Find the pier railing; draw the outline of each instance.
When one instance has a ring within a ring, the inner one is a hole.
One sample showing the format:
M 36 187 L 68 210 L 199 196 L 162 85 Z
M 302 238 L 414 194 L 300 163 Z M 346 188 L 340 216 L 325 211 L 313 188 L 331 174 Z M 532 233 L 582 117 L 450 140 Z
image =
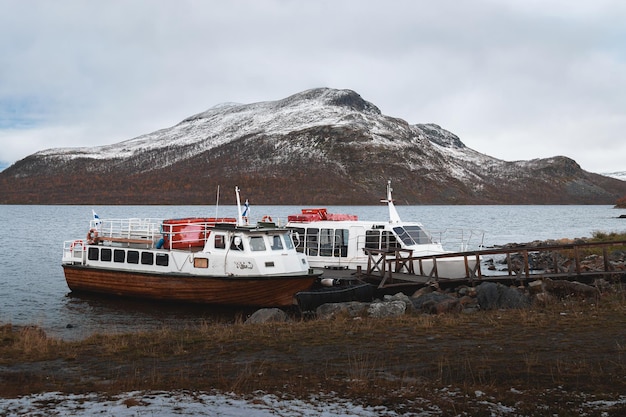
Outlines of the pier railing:
M 424 256 L 413 256 L 412 250 L 398 249 L 381 250 L 375 249 L 364 249 L 368 257 L 368 265 L 366 275 L 380 280 L 379 288 L 392 282 L 403 281 L 418 283 L 445 281 L 501 280 L 520 281 L 547 277 L 551 278 L 570 279 L 593 278 L 600 276 L 611 279 L 619 279 L 621 275 L 626 276 L 626 268 L 623 257 L 619 262 L 611 260 L 611 254 L 617 251 L 626 252 L 626 240 L 606 242 L 591 242 L 538 246 L 524 246 L 449 253 Z

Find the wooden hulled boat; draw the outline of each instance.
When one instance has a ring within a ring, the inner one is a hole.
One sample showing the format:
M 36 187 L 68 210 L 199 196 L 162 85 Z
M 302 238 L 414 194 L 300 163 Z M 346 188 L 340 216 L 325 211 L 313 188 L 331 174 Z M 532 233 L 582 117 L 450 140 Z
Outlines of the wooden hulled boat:
M 184 218 L 159 221 L 152 219 L 93 219 L 86 239 L 77 239 L 64 242 L 62 265 L 68 287 L 73 291 L 180 302 L 267 307 L 272 306 L 289 306 L 296 303 L 295 294 L 311 287 L 321 274 L 311 269 L 305 256 L 296 251 L 290 231 L 270 223 L 262 223 L 252 226 L 243 224 L 235 218 Z

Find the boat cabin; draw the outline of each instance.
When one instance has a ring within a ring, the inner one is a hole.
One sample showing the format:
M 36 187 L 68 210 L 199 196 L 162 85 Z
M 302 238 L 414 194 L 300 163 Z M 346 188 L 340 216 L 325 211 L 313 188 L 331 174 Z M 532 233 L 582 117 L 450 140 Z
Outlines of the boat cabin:
M 354 220 L 352 221 L 316 221 L 299 225 L 294 222 L 288 223 L 287 227 L 293 231 L 296 250 L 305 254 L 313 265 L 317 263 L 314 258 L 335 258 L 339 261 L 356 259 L 365 260 L 364 248 L 385 250 L 426 248 L 422 245 L 440 248 L 433 241 L 430 235 L 420 225 L 414 224 L 392 225 L 381 223 Z
M 308 270 L 308 265 L 304 256 L 283 256 L 289 254 L 297 255 L 290 231 L 271 224 L 263 226 L 239 226 L 232 222 L 216 223 L 214 219 L 191 218 L 168 220 L 158 223 L 151 220 L 103 220 L 97 225 L 93 224 L 86 240 L 65 241 L 63 263 L 111 269 L 124 269 L 159 273 L 168 270 L 202 275 L 213 274 L 246 275 L 253 273 L 281 273 L 293 270 Z

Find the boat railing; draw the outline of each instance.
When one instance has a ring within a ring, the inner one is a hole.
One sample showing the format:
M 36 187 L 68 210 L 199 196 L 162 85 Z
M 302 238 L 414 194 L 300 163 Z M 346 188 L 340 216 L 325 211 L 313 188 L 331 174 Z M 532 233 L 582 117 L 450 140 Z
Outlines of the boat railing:
M 124 219 L 99 219 L 90 221 L 90 229 L 97 230 L 99 239 L 104 240 L 120 239 L 137 240 L 154 241 L 160 237 L 161 231 L 161 221 L 157 219 L 147 218 L 143 219 L 139 218 L 128 218 Z
M 81 239 L 75 240 L 68 240 L 63 242 L 63 250 L 62 263 L 67 264 L 84 264 L 86 257 L 86 241 Z
M 434 242 L 439 243 L 447 250 L 462 252 L 470 250 L 479 250 L 484 248 L 484 231 L 479 229 L 448 228 L 441 231 L 430 231 L 432 237 Z

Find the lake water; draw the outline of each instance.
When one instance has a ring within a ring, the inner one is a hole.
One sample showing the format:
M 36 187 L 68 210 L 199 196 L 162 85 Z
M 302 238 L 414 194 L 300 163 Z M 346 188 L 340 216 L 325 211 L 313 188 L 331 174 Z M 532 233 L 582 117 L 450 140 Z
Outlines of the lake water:
M 203 306 L 185 306 L 124 300 L 102 297 L 70 296 L 60 264 L 63 240 L 85 238 L 93 208 L 101 218 L 168 218 L 226 216 L 236 216 L 236 208 L 232 206 L 221 206 L 218 213 L 215 207 L 194 206 L 37 206 L 0 205 L 0 323 L 12 323 L 16 325 L 38 324 L 50 335 L 67 339 L 81 338 L 96 332 L 121 332 L 159 327 L 164 325 L 187 326 L 203 320 L 232 320 L 235 315 L 248 313 Z M 404 221 L 421 221 L 428 230 L 461 229 L 482 229 L 485 233 L 485 246 L 550 239 L 586 237 L 596 232 L 626 232 L 626 219 L 617 218 L 626 210 L 617 210 L 609 206 L 397 206 L 398 212 Z M 372 206 L 328 207 L 329 212 L 356 214 L 362 219 L 383 220 L 388 217 L 386 205 Z M 301 207 L 279 206 L 252 206 L 252 218 L 260 218 L 266 214 L 285 222 L 287 215 L 298 213 Z

